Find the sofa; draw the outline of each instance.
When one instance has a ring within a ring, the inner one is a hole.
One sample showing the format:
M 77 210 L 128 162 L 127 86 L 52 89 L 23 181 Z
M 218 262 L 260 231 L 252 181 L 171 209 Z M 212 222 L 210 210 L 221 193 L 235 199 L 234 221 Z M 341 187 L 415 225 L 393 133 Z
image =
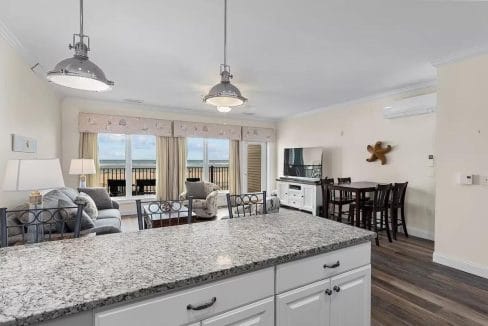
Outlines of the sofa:
M 105 188 L 79 188 L 78 190 L 71 188 L 60 188 L 44 194 L 43 199 L 43 207 L 61 207 L 62 201 L 66 205 L 70 204 L 75 205 L 79 203 L 80 195 L 87 194 L 92 200 L 96 207 L 96 214 L 85 207 L 84 211 L 89 214 L 84 214 L 81 227 L 82 234 L 91 233 L 96 233 L 97 235 L 121 232 L 121 215 L 119 209 L 119 205 L 115 201 L 111 200 Z
M 37 232 L 41 232 L 46 239 L 55 240 L 73 237 L 76 225 L 76 215 L 79 209 L 72 209 L 75 207 L 82 209 L 81 218 L 81 228 L 80 235 L 86 235 L 91 233 L 100 234 L 116 233 L 121 232 L 121 216 L 118 204 L 112 201 L 104 188 L 88 188 L 77 190 L 70 188 L 61 188 L 49 191 L 43 195 L 42 202 L 42 210 L 29 210 L 29 204 L 25 203 L 6 211 L 7 244 L 10 245 L 22 244 L 26 242 L 31 242 L 33 237 Z M 39 217 L 42 226 L 34 228 L 33 221 Z
M 196 216 L 200 218 L 210 219 L 217 216 L 218 208 L 217 204 L 218 196 L 219 186 L 213 183 L 204 181 L 198 181 L 194 182 L 190 181 L 185 182 L 186 191 L 180 194 L 180 201 L 188 200 L 189 196 L 193 197 L 192 198 L 192 209 Z

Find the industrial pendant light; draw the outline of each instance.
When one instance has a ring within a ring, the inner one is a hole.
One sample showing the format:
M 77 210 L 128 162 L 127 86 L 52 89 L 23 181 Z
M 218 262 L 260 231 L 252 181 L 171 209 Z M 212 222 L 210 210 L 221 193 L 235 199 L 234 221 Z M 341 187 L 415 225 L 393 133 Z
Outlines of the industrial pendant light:
M 73 44 L 69 44 L 69 49 L 74 49 L 75 53 L 73 57 L 64 60 L 58 63 L 52 71 L 48 72 L 47 79 L 52 82 L 59 85 L 71 88 L 89 91 L 106 91 L 111 89 L 115 82 L 107 80 L 103 71 L 95 64 L 88 59 L 88 51 L 90 51 L 90 41 L 89 36 L 84 34 L 83 17 L 83 0 L 80 0 L 80 34 L 73 34 Z M 77 37 L 79 41 L 75 43 Z M 87 42 L 85 44 L 85 38 Z
M 224 63 L 220 65 L 221 82 L 218 84 L 212 87 L 208 94 L 203 99 L 205 103 L 216 106 L 219 112 L 229 112 L 232 107 L 241 105 L 248 100 L 241 95 L 240 91 L 236 86 L 232 85 L 230 81 L 233 77 L 230 71 L 230 68 L 227 64 L 227 0 L 224 0 Z

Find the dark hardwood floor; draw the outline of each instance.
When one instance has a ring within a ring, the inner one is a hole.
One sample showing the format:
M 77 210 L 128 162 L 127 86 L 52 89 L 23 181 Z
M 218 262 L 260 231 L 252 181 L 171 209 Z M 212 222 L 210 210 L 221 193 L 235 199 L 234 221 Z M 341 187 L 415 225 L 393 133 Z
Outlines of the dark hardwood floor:
M 398 240 L 390 244 L 384 235 L 380 237 L 380 248 L 372 244 L 372 325 L 458 325 L 462 326 L 477 325 L 488 325 L 488 280 L 431 262 L 434 246 L 434 242 L 412 237 L 407 239 L 400 233 Z

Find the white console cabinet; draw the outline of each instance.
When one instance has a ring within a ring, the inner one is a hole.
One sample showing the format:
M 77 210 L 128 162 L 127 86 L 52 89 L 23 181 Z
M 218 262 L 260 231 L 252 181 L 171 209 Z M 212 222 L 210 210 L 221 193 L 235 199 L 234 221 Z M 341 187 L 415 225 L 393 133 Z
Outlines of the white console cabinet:
M 287 206 L 310 212 L 314 215 L 318 215 L 318 210 L 322 203 L 322 195 L 321 186 L 312 182 L 301 181 L 297 180 L 291 180 L 277 179 L 278 191 L 278 195 L 280 199 L 280 205 Z

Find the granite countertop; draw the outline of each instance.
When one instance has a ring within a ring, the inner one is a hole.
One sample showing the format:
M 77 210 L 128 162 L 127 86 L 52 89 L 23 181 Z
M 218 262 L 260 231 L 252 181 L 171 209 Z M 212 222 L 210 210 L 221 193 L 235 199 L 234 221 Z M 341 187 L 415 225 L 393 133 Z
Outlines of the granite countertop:
M 0 325 L 27 325 L 153 294 L 161 294 L 178 289 L 199 285 L 203 283 L 346 247 L 369 241 L 375 237 L 374 233 L 303 213 L 291 211 L 277 213 L 259 217 L 249 217 L 199 223 L 134 232 L 58 241 L 0 249 Z

